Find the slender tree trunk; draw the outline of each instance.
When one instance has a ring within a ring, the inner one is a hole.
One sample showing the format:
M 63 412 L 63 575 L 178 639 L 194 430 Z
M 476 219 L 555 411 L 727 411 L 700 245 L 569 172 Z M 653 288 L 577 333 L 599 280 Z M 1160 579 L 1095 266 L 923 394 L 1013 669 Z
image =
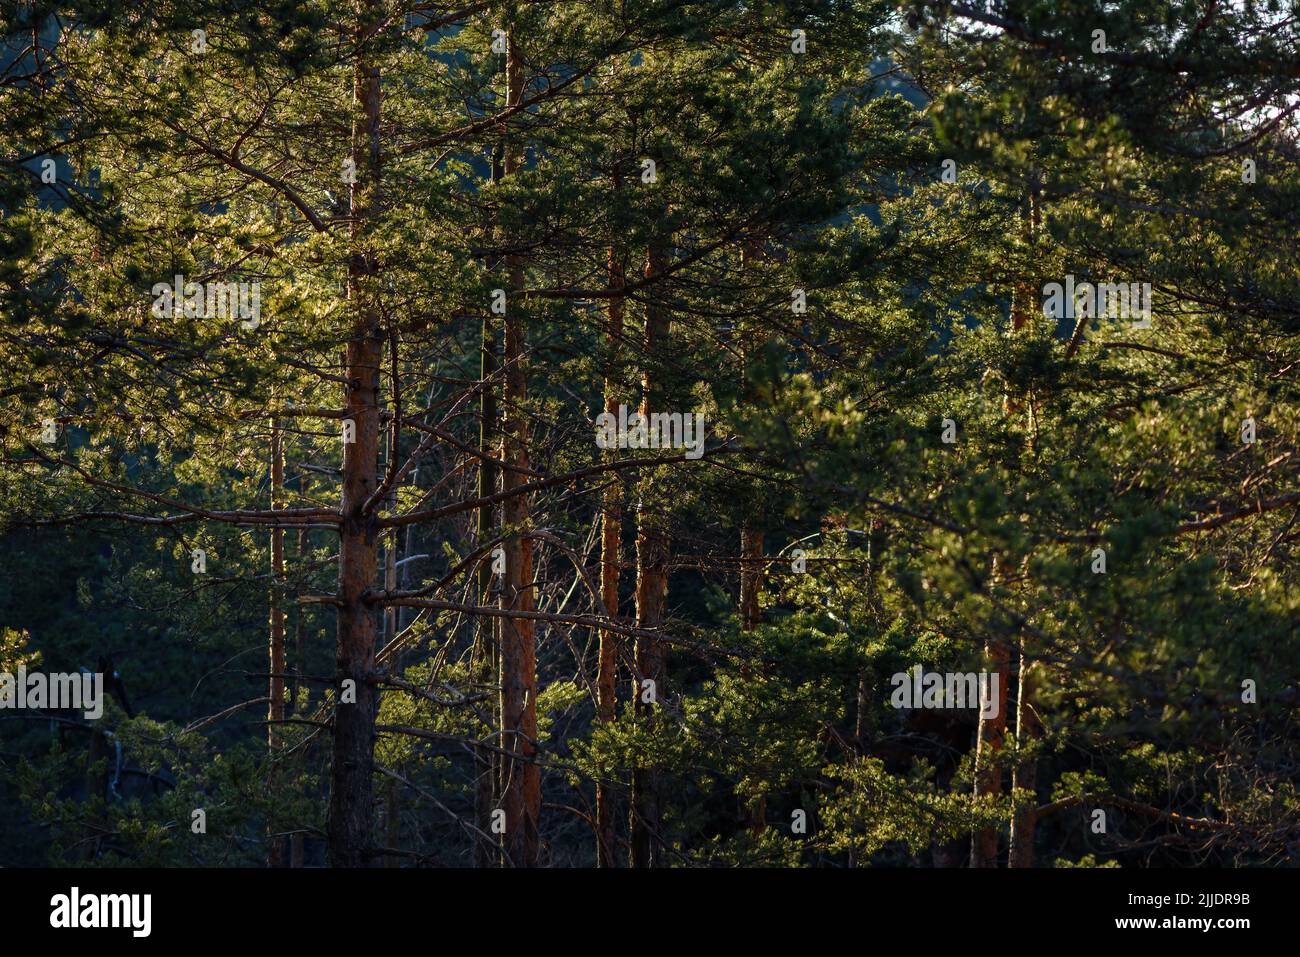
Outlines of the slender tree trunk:
M 480 347 L 480 377 L 484 385 L 480 400 L 479 449 L 483 455 L 492 455 L 497 411 L 495 386 L 492 382 L 497 366 L 496 339 L 489 312 L 485 312 L 482 320 Z M 496 751 L 484 745 L 475 747 L 475 798 L 477 823 L 482 834 L 491 834 L 491 815 L 496 806 Z M 479 616 L 475 649 L 475 684 L 497 687 L 496 663 L 498 654 L 495 617 Z M 479 462 L 477 494 L 480 499 L 496 492 L 498 470 L 494 463 L 484 459 Z M 486 605 L 491 601 L 492 579 L 492 559 L 489 553 L 480 562 L 477 574 L 477 588 L 480 603 Z M 494 532 L 492 505 L 481 505 L 477 511 L 477 540 L 480 546 L 492 539 Z M 491 867 L 499 858 L 497 847 L 481 836 L 476 843 L 475 861 L 478 867 Z
M 754 631 L 761 622 L 761 612 L 759 602 L 759 592 L 762 580 L 762 560 L 764 541 L 764 533 L 746 522 L 741 529 L 741 561 L 739 607 L 742 632 Z M 766 796 L 761 794 L 752 800 L 749 810 L 750 831 L 757 838 L 766 826 Z
M 980 719 L 977 745 L 975 797 L 1000 794 L 1002 789 L 1001 772 L 996 762 L 1003 743 L 1007 724 L 1006 710 L 1009 652 L 1005 642 L 994 639 L 985 642 L 986 667 L 997 673 L 999 702 L 996 717 Z M 1028 280 L 1018 282 L 1013 286 L 1010 317 L 1012 336 L 1027 327 L 1035 293 Z M 972 867 L 996 867 L 999 833 L 993 828 L 983 828 L 973 836 L 971 862 Z M 1027 242 L 1032 241 L 1038 214 L 1036 200 L 1031 193 L 1022 209 L 1022 232 Z M 1007 416 L 1018 414 L 1025 407 L 1021 397 L 1009 393 L 1004 393 L 1003 406 Z M 994 558 L 991 584 L 996 584 L 998 577 L 998 562 Z
M 412 570 L 415 560 L 415 525 L 407 525 L 404 534 L 403 558 L 400 563 L 400 570 L 398 580 L 398 589 L 405 590 L 410 588 Z M 413 610 L 410 606 L 400 606 L 397 610 L 396 633 L 401 634 L 410 623 Z M 410 482 L 411 486 L 416 489 L 420 488 L 419 481 L 419 469 L 414 467 L 411 471 Z M 395 661 L 393 668 L 398 668 Z M 397 657 L 401 657 L 400 651 Z
M 503 618 L 501 622 L 501 694 L 502 747 L 510 753 L 503 757 L 503 789 L 501 806 L 505 813 L 504 847 L 513 865 L 529 867 L 537 865 L 540 804 L 540 766 L 535 762 L 536 721 L 536 661 L 534 621 L 524 618 Z M 524 283 L 524 268 L 519 256 L 508 256 L 510 294 L 516 298 L 508 304 L 504 325 L 505 401 L 503 491 L 508 491 L 526 482 L 529 460 L 526 409 L 526 379 L 522 361 L 526 349 L 521 293 Z M 512 531 L 505 547 L 506 570 L 501 607 L 512 611 L 534 611 L 532 544 L 527 534 L 529 507 L 527 496 L 520 493 L 503 501 L 503 518 Z M 523 67 L 513 35 L 507 39 L 507 107 L 519 104 L 523 94 Z M 522 147 L 510 141 L 505 152 L 505 176 L 513 175 L 522 166 Z
M 884 534 L 882 525 L 875 520 L 870 520 L 867 527 L 867 558 L 865 578 L 865 590 L 868 611 L 874 627 L 884 630 L 886 616 L 880 598 L 876 579 Z M 864 666 L 858 674 L 854 736 L 860 754 L 866 748 L 872 728 L 872 699 L 873 675 L 870 666 Z
M 872 698 L 869 671 L 864 669 L 858 674 L 858 684 L 856 696 L 856 717 L 854 730 L 855 738 L 860 752 L 865 749 L 870 728 L 869 723 L 870 711 Z
M 667 563 L 669 547 L 666 524 L 655 490 L 653 475 L 642 478 L 637 513 L 636 559 L 637 563 L 636 612 L 638 629 L 654 631 L 663 624 L 667 592 Z M 657 772 L 638 760 L 633 772 L 631 803 L 631 866 L 652 867 L 662 864 L 661 799 Z M 654 727 L 655 713 L 666 696 L 666 654 L 663 641 L 639 636 L 636 640 L 636 680 L 633 688 L 636 715 L 643 726 Z M 640 413 L 648 417 L 653 409 L 660 411 L 661 392 L 651 367 L 670 329 L 667 311 L 652 299 L 646 306 L 645 356 Z M 651 246 L 644 273 L 648 277 L 662 273 L 666 259 L 661 247 Z
M 400 794 L 397 780 L 390 778 L 386 780 L 383 801 L 383 818 L 385 843 L 388 848 L 400 848 L 401 819 L 400 814 Z M 390 592 L 397 589 L 397 572 L 399 529 L 389 529 L 384 548 L 384 589 Z M 380 647 L 385 647 L 395 639 L 397 632 L 397 606 L 390 606 L 383 610 L 383 627 Z M 397 422 L 393 419 L 385 447 L 385 465 L 390 464 L 399 453 Z M 382 862 L 383 867 L 391 869 L 400 867 L 400 858 L 393 854 L 386 854 Z M 396 487 L 387 495 L 387 504 L 390 509 L 396 502 Z M 390 666 L 395 670 L 400 667 L 395 659 Z
M 308 683 L 302 678 L 306 673 L 306 612 L 301 598 L 306 592 L 306 582 L 300 573 L 295 589 L 294 640 L 294 658 L 292 686 L 288 708 L 291 714 L 300 714 L 306 711 Z M 296 556 L 298 567 L 305 570 L 309 565 L 307 529 L 300 527 L 297 532 L 296 545 Z M 298 477 L 300 495 L 306 497 L 309 493 L 308 484 L 304 475 Z
M 1001 794 L 1001 771 L 998 760 L 1005 738 L 1008 668 L 1008 652 L 1006 644 L 1002 640 L 991 639 L 985 643 L 986 670 L 997 675 L 996 714 L 986 717 L 982 710 L 978 730 L 974 794 L 976 798 Z M 972 842 L 971 867 L 996 867 L 998 852 L 998 829 L 993 827 L 977 829 Z
M 743 632 L 753 631 L 761 623 L 761 611 L 759 605 L 759 594 L 763 577 L 764 567 L 761 561 L 764 547 L 764 533 L 755 521 L 748 517 L 742 522 L 740 538 L 741 565 L 738 608 Z M 747 400 L 756 400 L 751 367 L 757 336 L 753 326 L 742 322 L 740 334 L 742 389 Z M 742 273 L 762 257 L 762 242 L 752 239 L 741 246 L 740 257 Z M 751 497 L 762 492 L 752 487 L 749 491 Z
M 292 698 L 292 708 L 295 714 L 305 711 L 305 701 L 303 697 L 305 685 L 301 676 L 306 673 L 305 663 L 306 651 L 306 608 L 300 603 L 295 610 L 295 677 Z M 296 831 L 290 836 L 290 868 L 301 868 L 304 864 L 304 835 Z M 299 568 L 306 568 L 307 546 L 307 529 L 299 528 L 297 538 L 297 553 Z M 305 590 L 301 582 L 297 589 L 300 596 Z
M 1009 867 L 1033 867 L 1033 854 L 1037 815 L 1036 811 L 1037 759 L 1031 755 L 1019 758 L 1013 772 L 1012 787 L 1013 797 L 1024 804 L 1014 812 L 1011 824 L 1009 855 Z M 1020 656 L 1016 732 L 1017 749 L 1028 748 L 1039 735 L 1040 727 L 1036 711 L 1034 669 L 1033 663 L 1027 659 L 1022 649 Z
M 761 622 L 761 611 L 759 601 L 759 595 L 763 577 L 763 565 L 764 533 L 748 522 L 741 528 L 741 561 L 739 607 L 742 630 L 746 632 L 753 631 Z
M 392 527 L 387 534 L 384 550 L 384 589 L 390 592 L 397 590 L 398 547 L 400 530 Z M 383 611 L 383 631 L 381 647 L 386 647 L 396 637 L 398 607 L 390 606 Z M 395 418 L 386 443 L 385 462 L 390 464 L 399 453 L 399 446 L 397 438 L 397 424 Z M 396 502 L 396 486 L 389 490 L 386 505 L 391 510 Z
M 764 548 L 764 532 L 747 516 L 742 525 L 740 535 L 740 564 L 738 610 L 742 632 L 752 632 L 761 622 L 759 596 L 764 568 L 761 561 Z M 756 400 L 751 367 L 757 336 L 753 325 L 742 321 L 740 329 L 741 372 L 743 393 L 748 401 Z M 760 794 L 751 800 L 747 813 L 751 834 L 757 839 L 765 828 L 766 808 L 766 795 Z M 761 258 L 763 246 L 760 240 L 752 238 L 741 245 L 740 259 L 742 274 Z M 750 507 L 746 516 L 762 512 L 754 507 L 762 494 L 761 490 L 752 487 L 748 490 Z
M 609 616 L 617 616 L 619 608 L 619 583 L 621 564 L 622 486 L 612 482 L 603 494 L 601 518 L 601 598 Z M 597 689 L 598 720 L 603 723 L 612 723 L 616 716 L 617 663 L 619 637 L 612 631 L 604 630 L 600 632 Z M 596 783 L 597 865 L 603 868 L 615 868 L 615 795 L 613 783 L 603 778 Z M 607 341 L 611 354 L 618 348 L 622 336 L 624 303 L 622 297 L 616 295 L 608 300 Z M 617 418 L 620 398 L 611 357 L 604 381 L 605 411 Z M 610 288 L 621 288 L 626 279 L 621 254 L 612 245 L 607 256 Z M 616 173 L 614 183 L 615 190 L 620 186 L 620 180 Z
M 268 691 L 269 700 L 267 734 L 268 758 L 268 784 L 273 798 L 276 787 L 275 772 L 280 731 L 285 716 L 284 679 L 286 657 L 285 648 L 285 619 L 281 594 L 285 572 L 283 528 L 276 526 L 271 529 L 271 575 L 269 619 L 269 659 L 270 673 Z M 271 506 L 274 511 L 283 508 L 284 461 L 282 432 L 278 421 L 273 420 L 271 427 Z M 268 842 L 268 867 L 280 867 L 283 862 L 283 842 L 273 835 Z
M 1009 855 L 1009 867 L 1032 867 L 1037 816 L 1035 799 L 1037 782 L 1037 759 L 1031 755 L 1027 757 L 1021 756 L 1013 770 L 1012 785 L 1013 798 L 1026 803 L 1014 812 L 1011 824 Z M 1017 697 L 1016 739 L 1018 750 L 1029 748 L 1041 731 L 1036 706 L 1034 663 L 1026 656 L 1022 645 L 1019 660 L 1019 683 Z M 1041 227 L 1041 195 L 1036 186 L 1030 193 L 1025 238 L 1033 244 Z M 1036 431 L 1036 403 L 1031 395 L 1028 407 L 1030 448 Z M 1026 313 L 1033 294 L 1034 285 L 1032 281 L 1022 295 L 1022 314 Z
M 373 760 L 376 693 L 371 683 L 377 634 L 375 615 L 366 599 L 376 581 L 378 530 L 374 510 L 364 506 L 376 489 L 379 460 L 379 376 L 384 342 L 375 290 L 373 253 L 368 247 L 368 234 L 377 205 L 380 173 L 379 130 L 380 106 L 379 68 L 367 64 L 359 58 L 354 79 L 353 157 L 357 182 L 351 186 L 351 258 L 348 271 L 348 297 L 352 308 L 353 326 L 346 350 L 346 417 L 355 424 L 355 441 L 344 443 L 339 562 L 336 707 L 328 832 L 329 855 L 333 866 L 358 867 L 373 863 Z M 363 25 L 355 39 L 360 47 L 370 36 L 380 10 L 374 0 L 364 0 Z M 344 702 L 344 695 L 355 695 L 355 703 Z

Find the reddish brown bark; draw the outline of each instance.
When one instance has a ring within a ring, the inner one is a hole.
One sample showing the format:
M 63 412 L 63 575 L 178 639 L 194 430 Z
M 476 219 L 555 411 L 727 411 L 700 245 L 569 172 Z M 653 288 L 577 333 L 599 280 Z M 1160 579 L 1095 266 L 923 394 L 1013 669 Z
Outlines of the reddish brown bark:
M 537 865 L 540 804 L 540 766 L 535 762 L 537 733 L 535 625 L 532 619 L 509 617 L 502 619 L 500 647 L 502 747 L 509 753 L 502 757 L 502 808 L 505 813 L 504 849 L 514 866 L 530 867 Z M 526 482 L 529 463 L 526 411 L 526 379 L 523 362 L 526 345 L 520 292 L 524 284 L 523 263 L 516 255 L 509 258 L 510 287 L 516 298 L 508 304 L 504 325 L 505 406 L 503 490 L 508 491 Z M 520 494 L 506 499 L 503 505 L 504 524 L 512 530 L 505 546 L 505 573 L 501 598 L 503 610 L 531 612 L 535 609 L 531 541 L 526 534 L 529 518 L 528 495 Z M 507 107 L 520 103 L 524 84 L 523 67 L 513 35 L 507 39 Z M 509 177 L 523 165 L 519 144 L 510 141 L 505 152 L 504 171 Z
M 328 829 L 328 851 L 333 866 L 356 867 L 372 864 L 373 785 L 372 781 L 376 698 L 371 682 L 377 633 L 374 612 L 366 600 L 376 580 L 378 530 L 374 511 L 365 507 L 377 485 L 380 416 L 378 398 L 383 339 L 376 296 L 375 263 L 367 241 L 377 203 L 380 174 L 379 143 L 380 71 L 360 58 L 354 74 L 353 158 L 357 173 L 350 194 L 352 252 L 348 272 L 348 295 L 353 323 L 345 357 L 345 410 L 355 427 L 355 441 L 344 443 L 340 534 L 336 668 L 337 681 Z M 363 6 L 363 25 L 355 38 L 359 47 L 368 36 L 379 11 L 372 0 Z M 356 703 L 342 702 L 344 682 L 350 682 Z
M 985 643 L 986 670 L 997 675 L 996 714 L 986 717 L 982 710 L 978 730 L 974 793 L 976 797 L 999 795 L 1002 790 L 1001 769 L 997 759 L 1004 743 L 1006 724 L 1008 653 L 1006 645 L 997 639 Z M 972 843 L 971 867 L 996 867 L 998 851 L 998 828 L 989 827 L 976 830 Z
M 669 549 L 666 521 L 656 497 L 652 474 L 642 478 L 637 511 L 636 561 L 637 565 L 636 614 L 638 629 L 654 631 L 663 624 L 667 593 L 667 564 Z M 657 771 L 639 762 L 633 772 L 631 803 L 631 866 L 652 867 L 662 864 L 661 803 Z M 638 636 L 635 649 L 636 677 L 633 689 L 636 715 L 644 725 L 653 727 L 655 714 L 666 694 L 666 651 L 663 641 Z M 644 346 L 646 363 L 643 373 L 640 413 L 648 417 L 653 409 L 660 411 L 661 391 L 651 367 L 670 329 L 667 311 L 653 299 L 647 304 Z M 651 247 L 644 274 L 649 277 L 662 273 L 667 259 L 660 247 Z

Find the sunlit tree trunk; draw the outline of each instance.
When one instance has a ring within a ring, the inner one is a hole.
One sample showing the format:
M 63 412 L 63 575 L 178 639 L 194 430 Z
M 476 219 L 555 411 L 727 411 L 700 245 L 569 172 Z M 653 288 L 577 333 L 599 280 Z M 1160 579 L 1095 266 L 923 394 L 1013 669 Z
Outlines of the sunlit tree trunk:
M 996 705 L 994 714 L 988 716 L 981 710 L 978 731 L 974 794 L 976 798 L 997 796 L 1002 792 L 1001 769 L 998 760 L 1005 739 L 1008 665 L 1008 651 L 1004 642 L 998 639 L 989 639 L 984 646 L 985 670 L 997 676 L 997 691 L 993 698 Z M 971 867 L 996 867 L 998 851 L 998 828 L 988 827 L 977 830 L 973 838 L 971 861 Z
M 355 441 L 344 443 L 339 562 L 337 661 L 338 699 L 335 710 L 328 835 L 330 861 L 334 866 L 357 867 L 372 864 L 373 792 L 373 763 L 376 693 L 371 683 L 377 634 L 375 615 L 365 598 L 376 582 L 378 529 L 374 510 L 365 507 L 376 488 L 379 463 L 379 376 L 383 347 L 373 254 L 368 241 L 378 203 L 380 174 L 380 71 L 360 53 L 355 70 L 352 152 L 357 178 L 350 191 L 350 230 L 351 252 L 348 273 L 348 294 L 353 323 L 345 358 L 345 415 L 354 423 Z M 365 0 L 355 42 L 360 49 L 371 35 L 381 11 L 375 0 Z M 342 702 L 342 683 L 348 682 L 356 703 Z
M 1037 819 L 1035 800 L 1037 780 L 1037 759 L 1031 755 L 1019 757 L 1013 770 L 1012 793 L 1019 806 L 1012 817 L 1009 850 L 1009 867 L 1032 867 L 1034 841 Z M 1020 655 L 1016 731 L 1017 749 L 1031 747 L 1040 732 L 1034 690 L 1034 666 L 1022 651 Z

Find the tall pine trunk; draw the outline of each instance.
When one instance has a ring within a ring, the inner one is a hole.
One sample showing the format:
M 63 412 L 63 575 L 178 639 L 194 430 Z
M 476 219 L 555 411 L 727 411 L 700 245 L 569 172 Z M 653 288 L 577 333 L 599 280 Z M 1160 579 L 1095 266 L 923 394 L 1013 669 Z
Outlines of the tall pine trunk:
M 741 528 L 741 561 L 739 607 L 742 631 L 747 632 L 755 630 L 761 622 L 761 611 L 759 603 L 759 592 L 762 580 L 764 533 L 747 522 Z M 750 831 L 756 838 L 760 836 L 766 825 L 766 796 L 761 794 L 753 799 L 749 809 Z
M 489 312 L 485 312 L 482 322 L 480 348 L 480 375 L 483 385 L 480 399 L 479 448 L 482 455 L 492 455 L 497 407 L 494 381 L 497 359 L 495 334 Z M 496 806 L 497 751 L 481 743 L 475 747 L 475 802 L 478 827 L 483 834 L 491 834 L 491 815 Z M 475 651 L 475 683 L 480 686 L 497 687 L 497 648 L 496 619 L 487 615 L 479 617 Z M 497 465 L 485 458 L 479 464 L 477 495 L 481 499 L 495 493 L 497 484 Z M 483 605 L 490 603 L 492 582 L 491 555 L 484 555 L 480 561 L 477 576 L 478 600 Z M 480 547 L 493 537 L 493 505 L 485 504 L 479 507 L 477 514 L 477 539 Z M 490 867 L 498 857 L 497 848 L 481 836 L 476 845 L 476 866 Z
M 601 600 L 608 615 L 617 617 L 619 606 L 619 584 L 621 560 L 622 485 L 612 481 L 603 493 L 601 519 Z M 616 716 L 618 637 L 612 630 L 601 630 L 599 638 L 599 656 L 596 686 L 598 718 L 601 723 L 612 723 Z M 597 867 L 608 868 L 615 867 L 615 794 L 612 782 L 602 778 L 596 783 Z M 604 380 L 604 410 L 617 420 L 620 397 L 614 374 L 613 352 L 618 349 L 622 334 L 624 303 L 620 295 L 609 299 L 607 322 L 607 343 L 611 356 Z M 608 274 L 611 288 L 621 288 L 626 278 L 621 255 L 611 244 L 608 254 Z M 614 183 L 615 190 L 621 185 L 616 173 Z
M 1021 646 L 1020 650 L 1016 732 L 1017 750 L 1030 749 L 1029 755 L 1018 753 L 1017 762 L 1013 769 L 1012 792 L 1017 804 L 1024 801 L 1024 806 L 1014 811 L 1011 826 L 1009 853 L 1009 867 L 1032 867 L 1034 838 L 1037 820 L 1035 807 L 1037 779 L 1037 760 L 1032 753 L 1032 742 L 1037 739 L 1041 729 L 1036 709 L 1034 664 Z M 1025 238 L 1032 248 L 1041 227 L 1041 194 L 1036 186 L 1030 193 L 1025 221 Z M 1027 321 L 1028 305 L 1032 300 L 1035 283 L 1031 281 L 1021 291 L 1022 308 L 1017 317 L 1020 329 Z M 1031 395 L 1028 412 L 1030 420 L 1030 449 L 1037 431 L 1034 420 L 1036 415 L 1035 401 Z
M 984 645 L 985 667 L 998 677 L 997 715 L 988 719 L 981 714 L 978 731 L 974 793 L 975 797 L 999 795 L 1002 791 L 1002 775 L 998 758 L 1004 742 L 1007 723 L 1006 708 L 1009 672 L 1009 649 L 1005 641 L 995 637 L 987 640 Z M 971 867 L 997 867 L 998 830 L 994 828 L 981 828 L 972 837 Z M 1012 289 L 1011 318 L 1011 335 L 1016 335 L 1028 325 L 1029 311 L 1035 295 L 1028 280 L 1017 282 Z M 1027 243 L 1032 240 L 1034 223 L 1037 217 L 1037 205 L 1032 196 L 1027 198 L 1023 213 L 1023 234 Z M 1025 407 L 1021 397 L 1006 393 L 1003 400 L 1004 412 L 1009 416 L 1019 413 Z M 989 588 L 996 588 L 999 580 L 999 559 L 994 556 Z
M 764 532 L 751 518 L 747 517 L 742 522 L 740 534 L 740 566 L 738 600 L 738 611 L 742 632 L 752 632 L 761 622 L 759 596 L 763 575 Z M 758 331 L 752 325 L 742 322 L 740 332 L 742 389 L 747 402 L 757 401 L 751 369 Z M 766 796 L 762 794 L 754 797 L 748 809 L 750 832 L 756 838 L 760 836 L 765 826 L 766 808 Z M 742 273 L 762 257 L 762 242 L 751 238 L 742 245 L 740 255 Z M 749 495 L 762 495 L 757 489 L 750 488 Z
M 993 698 L 994 714 L 986 715 L 987 702 L 981 700 L 978 726 L 973 794 L 975 798 L 998 796 L 1002 791 L 1002 773 L 999 757 L 1004 743 L 1006 726 L 1007 681 L 1009 653 L 1005 641 L 998 637 L 989 637 L 984 644 L 984 671 L 996 675 L 997 691 Z M 994 826 L 976 829 L 972 839 L 971 868 L 997 867 L 999 829 Z M 1000 559 L 994 555 L 989 585 L 990 589 L 996 589 L 1000 578 Z
M 1012 788 L 1013 808 L 1008 855 L 1008 867 L 1032 867 L 1034 836 L 1037 816 L 1034 807 L 1037 778 L 1036 759 L 1022 753 L 1038 735 L 1038 728 L 1033 689 L 1033 667 L 1022 646 L 1019 651 L 1016 728 L 1017 757 L 1012 770 Z M 1030 310 L 1035 299 L 1035 284 L 1032 275 L 1018 285 L 1013 296 L 1012 333 L 1017 334 L 1028 325 Z M 1022 209 L 1022 234 L 1027 246 L 1032 250 L 1041 224 L 1041 210 L 1039 190 L 1032 188 Z M 1031 455 L 1037 429 L 1035 425 L 1036 407 L 1035 398 L 1031 393 L 1027 403 L 1027 422 L 1028 446 Z
M 505 813 L 504 848 L 514 866 L 530 867 L 537 865 L 540 806 L 540 768 L 536 761 L 536 661 L 534 621 L 529 618 L 503 617 L 501 624 L 501 686 L 500 697 L 503 757 L 501 806 Z M 522 260 L 514 255 L 508 257 L 510 291 L 504 325 L 505 399 L 503 492 L 526 483 L 529 464 L 525 374 L 522 361 L 526 347 L 521 295 L 525 281 Z M 528 534 L 529 506 L 527 495 L 520 494 L 504 499 L 503 522 L 512 530 L 505 549 L 505 579 L 501 598 L 503 610 L 530 612 L 534 610 L 532 543 Z M 514 36 L 507 38 L 507 107 L 518 105 L 523 95 L 523 67 Z M 504 172 L 509 177 L 522 167 L 522 147 L 510 140 L 505 151 Z
M 306 608 L 299 602 L 294 616 L 295 676 L 291 700 L 292 711 L 296 714 L 306 711 L 305 686 L 302 677 L 306 672 L 305 664 L 306 652 Z M 290 868 L 301 868 L 305 862 L 304 834 L 296 828 L 290 839 Z M 297 546 L 296 555 L 301 568 L 309 565 L 307 549 L 307 528 L 299 528 L 297 535 Z M 299 596 L 305 594 L 305 586 L 300 578 L 296 591 Z M 306 494 L 306 479 L 300 475 L 300 492 Z
M 373 784 L 372 780 L 376 694 L 371 682 L 377 633 L 375 616 L 365 597 L 376 582 L 378 529 L 374 510 L 364 507 L 376 488 L 379 465 L 379 375 L 384 343 L 377 300 L 374 257 L 367 241 L 378 201 L 380 172 L 379 128 L 380 112 L 380 77 L 378 67 L 368 65 L 362 53 L 355 70 L 352 154 L 357 178 L 350 191 L 351 253 L 348 269 L 348 292 L 353 324 L 346 350 L 345 416 L 355 424 L 355 441 L 344 443 L 339 561 L 338 614 L 336 658 L 339 699 L 335 710 L 328 834 L 329 855 L 333 866 L 364 867 L 372 862 Z M 372 0 L 363 5 L 363 23 L 355 39 L 360 48 L 371 35 L 380 10 Z M 344 682 L 350 682 L 355 703 L 344 703 Z
M 666 523 L 654 485 L 653 471 L 642 478 L 637 509 L 636 561 L 637 565 L 636 604 L 637 628 L 651 633 L 662 626 L 666 604 L 668 544 Z M 661 801 L 657 771 L 638 760 L 633 772 L 631 803 L 631 866 L 652 867 L 662 864 Z M 635 646 L 636 680 L 633 691 L 635 711 L 642 726 L 653 728 L 656 713 L 666 694 L 666 650 L 663 642 L 653 638 L 637 637 Z M 670 329 L 667 311 L 654 298 L 654 291 L 647 303 L 644 345 L 645 356 L 640 413 L 648 419 L 652 411 L 661 411 L 662 395 L 652 366 Z M 661 247 L 652 245 L 645 267 L 646 278 L 662 274 L 666 258 Z
M 282 604 L 282 592 L 285 570 L 283 528 L 276 526 L 271 529 L 271 580 L 269 600 L 269 665 L 267 745 L 268 749 L 268 784 L 274 798 L 276 782 L 277 751 L 280 732 L 285 715 L 284 676 L 286 665 L 285 636 L 285 616 Z M 271 506 L 274 511 L 283 508 L 284 461 L 282 432 L 278 421 L 273 420 L 271 427 Z M 277 867 L 283 864 L 283 842 L 277 837 L 271 836 L 268 849 L 268 866 Z
M 400 844 L 401 822 L 401 799 L 397 780 L 389 778 L 385 783 L 382 805 L 384 842 L 388 848 L 398 848 Z M 397 589 L 397 558 L 400 529 L 393 528 L 388 531 L 384 548 L 384 590 L 390 593 Z M 383 612 L 383 624 L 380 647 L 386 647 L 397 637 L 397 606 L 387 606 Z M 395 416 L 391 420 L 385 448 L 385 466 L 390 465 L 399 450 L 399 424 Z M 394 869 L 400 867 L 400 857 L 394 854 L 385 854 L 382 864 L 386 868 Z M 391 509 L 396 503 L 396 487 L 389 489 L 386 505 Z M 398 661 L 399 656 L 395 656 L 389 666 L 395 670 L 400 668 Z

